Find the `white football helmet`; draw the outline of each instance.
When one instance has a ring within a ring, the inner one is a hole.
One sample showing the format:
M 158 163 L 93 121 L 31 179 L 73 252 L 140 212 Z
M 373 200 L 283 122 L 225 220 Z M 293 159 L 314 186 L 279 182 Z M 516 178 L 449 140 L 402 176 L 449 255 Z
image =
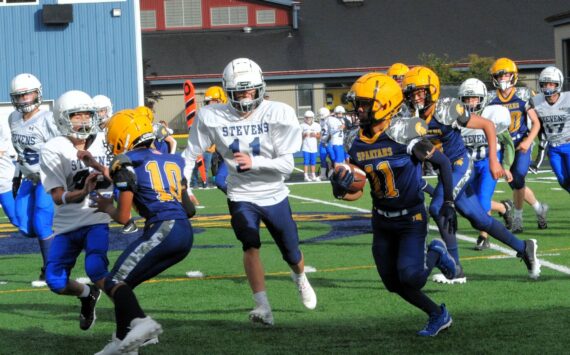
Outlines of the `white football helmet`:
M 251 112 L 263 101 L 266 87 L 261 69 L 254 61 L 246 58 L 239 58 L 231 61 L 226 67 L 223 72 L 223 87 L 227 94 L 230 104 L 237 110 L 242 113 Z M 236 93 L 254 88 L 256 92 L 253 100 L 245 98 L 240 100 L 236 99 Z
M 110 99 L 106 96 L 102 95 L 97 95 L 93 97 L 93 101 L 94 107 L 96 111 L 99 124 L 108 122 L 107 121 L 111 118 L 113 114 L 112 107 L 112 103 Z
M 543 93 L 545 97 L 548 97 L 561 92 L 564 80 L 562 72 L 557 68 L 553 66 L 549 66 L 541 71 L 539 78 L 539 84 L 541 92 Z M 554 83 L 558 86 L 554 89 L 549 89 L 544 85 L 547 83 Z
M 464 98 L 475 97 L 479 97 L 479 103 L 472 107 L 473 106 L 466 105 L 466 108 L 471 112 L 475 113 L 480 114 L 485 107 L 488 99 L 487 94 L 487 89 L 484 83 L 478 79 L 474 78 L 469 78 L 462 83 L 459 88 L 458 93 L 458 97 L 461 102 L 464 103 Z
M 97 125 L 96 112 L 93 101 L 89 95 L 81 91 L 76 90 L 72 90 L 66 92 L 55 101 L 54 108 L 54 116 L 55 122 L 58 127 L 61 134 L 65 136 L 69 136 L 78 139 L 86 139 L 91 135 L 97 133 Z M 79 112 L 89 112 L 91 117 L 88 123 L 84 124 L 80 127 L 72 125 L 71 118 L 72 114 Z
M 335 107 L 333 112 L 334 112 L 335 115 L 340 115 L 338 114 L 345 115 L 346 113 L 346 111 L 344 107 L 340 105 L 339 105 Z
M 12 103 L 16 110 L 23 113 L 28 113 L 33 111 L 41 105 L 42 101 L 42 87 L 40 82 L 33 74 L 23 73 L 14 77 L 11 82 L 11 89 L 10 94 Z M 35 92 L 37 93 L 36 97 L 31 100 L 25 101 L 20 100 L 21 96 L 31 92 Z
M 307 110 L 304 114 L 304 119 L 305 123 L 309 124 L 309 125 L 313 123 L 315 115 L 313 111 L 309 110 Z
M 321 107 L 318 112 L 319 120 L 321 120 L 325 119 L 330 116 L 330 110 L 328 108 L 324 107 Z

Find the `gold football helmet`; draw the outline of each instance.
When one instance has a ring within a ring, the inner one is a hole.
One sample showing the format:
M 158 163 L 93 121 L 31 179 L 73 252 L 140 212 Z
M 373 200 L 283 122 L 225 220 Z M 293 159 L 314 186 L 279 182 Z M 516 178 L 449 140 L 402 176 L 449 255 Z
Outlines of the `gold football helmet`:
M 359 109 L 365 110 L 364 113 L 369 112 L 366 116 L 359 114 L 360 122 L 361 127 L 372 125 L 390 119 L 399 112 L 403 101 L 403 95 L 400 85 L 388 75 L 373 72 L 364 75 L 357 79 L 353 85 L 347 97 L 352 103 L 358 114 Z
M 516 85 L 518 78 L 518 69 L 515 63 L 511 59 L 505 58 L 498 58 L 493 64 L 490 69 L 491 76 L 494 87 L 498 89 L 505 90 Z M 510 80 L 506 81 L 501 81 L 500 79 L 504 74 L 508 74 L 512 74 Z
M 155 138 L 152 124 L 148 119 L 148 117 L 140 113 L 137 109 L 132 110 L 130 109 L 120 111 L 113 115 L 109 122 L 107 129 L 106 137 L 109 153 L 116 155 L 124 153 L 133 149 L 142 143 L 147 142 L 152 142 Z
M 218 86 L 211 86 L 205 91 L 204 98 L 204 104 L 206 105 L 210 104 L 210 101 L 214 100 L 218 102 L 219 103 L 227 103 L 227 97 L 222 87 Z
M 401 83 L 406 73 L 410 70 L 409 67 L 402 63 L 393 63 L 387 71 L 387 74 L 399 83 Z
M 154 114 L 152 110 L 149 107 L 145 106 L 139 106 L 134 109 L 134 111 L 138 114 L 148 119 L 151 124 L 151 126 L 154 121 Z
M 409 107 L 422 113 L 426 110 L 439 99 L 440 91 L 440 83 L 437 74 L 429 68 L 422 66 L 417 66 L 406 73 L 403 81 L 402 86 L 407 103 Z M 425 89 L 425 100 L 423 104 L 417 104 L 414 99 L 414 92 L 421 89 Z

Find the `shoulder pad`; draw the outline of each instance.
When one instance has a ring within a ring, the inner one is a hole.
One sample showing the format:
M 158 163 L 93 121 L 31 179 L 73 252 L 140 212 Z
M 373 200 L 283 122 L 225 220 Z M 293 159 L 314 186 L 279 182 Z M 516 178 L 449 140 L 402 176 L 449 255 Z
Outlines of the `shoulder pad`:
M 416 117 L 409 118 L 405 118 L 401 116 L 396 116 L 392 121 L 386 133 L 391 139 L 398 143 L 403 144 L 407 144 L 415 138 L 425 135 L 427 132 L 427 126 L 424 120 Z
M 497 93 L 496 90 L 491 90 L 493 91 L 489 91 L 487 97 L 489 103 L 497 97 Z
M 531 97 L 535 95 L 533 91 L 526 87 L 517 87 L 516 90 L 516 95 L 521 99 L 525 101 L 528 101 Z
M 433 117 L 440 123 L 446 125 L 451 125 L 456 122 L 462 126 L 465 126 L 471 114 L 465 110 L 465 106 L 458 99 L 454 98 L 441 98 L 436 104 L 435 112 Z
M 113 175 L 113 173 L 119 170 L 123 167 L 130 166 L 134 165 L 133 164 L 130 158 L 125 154 L 119 154 L 114 157 L 110 165 L 110 174 Z
M 348 152 L 352 146 L 353 142 L 355 141 L 358 136 L 359 138 L 360 128 L 358 127 L 355 128 L 347 132 L 344 139 L 344 149 L 347 153 Z
M 153 126 L 154 133 L 157 139 L 161 141 L 165 139 L 169 134 L 165 127 L 161 124 L 154 124 Z

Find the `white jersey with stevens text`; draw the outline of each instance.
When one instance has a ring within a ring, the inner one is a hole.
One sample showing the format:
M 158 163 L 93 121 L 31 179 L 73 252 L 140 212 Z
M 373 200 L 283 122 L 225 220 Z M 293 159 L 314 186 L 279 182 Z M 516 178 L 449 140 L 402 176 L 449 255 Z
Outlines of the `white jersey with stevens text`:
M 304 152 L 315 153 L 318 151 L 318 144 L 316 136 L 308 136 L 312 133 L 315 134 L 320 133 L 321 127 L 318 123 L 314 122 L 310 125 L 304 122 L 301 125 L 303 138 L 302 149 L 300 149 Z
M 24 177 L 39 173 L 40 169 L 40 152 L 44 144 L 50 139 L 59 135 L 59 133 L 54 121 L 52 112 L 40 110 L 25 122 L 23 119 L 23 114 L 18 111 L 12 112 L 9 117 L 9 123 L 12 136 L 12 142 L 18 156 L 18 162 L 22 173 Z
M 327 125 L 328 133 L 330 136 L 329 144 L 333 145 L 343 145 L 344 139 L 344 123 L 343 119 L 334 116 L 330 116 L 327 120 Z
M 570 92 L 561 92 L 557 101 L 552 105 L 547 102 L 543 94 L 541 93 L 531 98 L 531 106 L 536 110 L 546 138 L 550 145 L 555 146 L 570 142 Z
M 195 164 L 196 157 L 208 149 L 212 144 L 216 144 L 216 150 L 223 158 L 228 168 L 227 195 L 231 201 L 247 201 L 263 206 L 274 205 L 288 196 L 289 191 L 284 182 L 294 168 L 293 154 L 299 151 L 301 146 L 301 129 L 294 109 L 283 103 L 272 101 L 262 101 L 260 105 L 245 118 L 242 118 L 230 104 L 216 104 L 203 107 L 198 112 L 189 134 L 188 145 L 184 153 L 186 161 L 184 177 L 190 182 L 190 174 Z M 233 156 L 235 152 L 247 153 L 252 158 L 253 168 L 245 171 L 237 167 Z
M 46 192 L 58 187 L 63 187 L 64 191 L 73 191 L 82 189 L 86 178 L 92 170 L 77 158 L 78 151 L 66 136 L 58 136 L 47 142 L 41 150 L 41 179 Z M 55 205 L 55 212 L 53 222 L 54 234 L 61 234 L 87 226 L 98 224 L 108 224 L 111 220 L 107 213 L 95 212 L 94 208 L 89 207 L 89 198 L 88 196 L 80 203 L 72 203 Z M 105 166 L 110 166 L 110 157 L 107 153 L 104 133 L 99 132 L 87 151 L 100 163 Z M 110 192 L 111 188 L 104 190 Z
M 14 176 L 15 170 L 14 160 L 16 159 L 16 153 L 12 144 L 10 128 L 8 122 L 5 118 L 0 118 L 0 194 L 7 192 L 12 190 L 12 180 Z
M 483 159 L 487 156 L 487 148 L 488 144 L 486 136 L 483 130 L 461 127 L 461 132 L 463 140 L 466 146 L 472 154 L 473 159 L 476 161 Z M 510 112 L 506 107 L 498 105 L 491 105 L 484 108 L 481 114 L 483 118 L 493 122 L 496 129 L 497 136 L 507 130 L 510 124 L 511 120 Z

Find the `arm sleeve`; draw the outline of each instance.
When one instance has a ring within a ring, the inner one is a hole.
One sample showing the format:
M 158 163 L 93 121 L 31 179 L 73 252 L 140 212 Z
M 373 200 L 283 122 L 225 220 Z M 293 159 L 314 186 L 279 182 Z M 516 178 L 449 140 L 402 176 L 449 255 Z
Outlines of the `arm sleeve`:
M 502 165 L 505 170 L 509 170 L 512 165 L 514 161 L 515 153 L 515 148 L 512 139 L 508 130 L 507 130 L 496 136 L 503 147 L 503 158 Z
M 430 157 L 426 159 L 435 165 L 439 168 L 439 177 L 442 182 L 444 193 L 444 201 L 454 201 L 455 198 L 454 193 L 454 189 L 452 175 L 452 171 L 451 164 L 448 158 L 442 153 L 438 150 L 434 150 L 434 154 Z
M 40 160 L 40 177 L 45 190 L 48 194 L 53 188 L 59 187 L 63 187 L 67 191 L 66 177 L 62 167 L 60 155 L 48 148 L 47 150 L 45 146 L 41 149 Z
M 203 121 L 199 111 L 198 114 L 190 130 L 188 138 L 188 143 L 187 147 L 183 153 L 183 157 L 185 160 L 185 166 L 183 172 L 184 177 L 189 182 L 191 181 L 191 177 L 197 157 L 209 148 L 213 144 L 207 131 L 207 127 L 203 122 Z

